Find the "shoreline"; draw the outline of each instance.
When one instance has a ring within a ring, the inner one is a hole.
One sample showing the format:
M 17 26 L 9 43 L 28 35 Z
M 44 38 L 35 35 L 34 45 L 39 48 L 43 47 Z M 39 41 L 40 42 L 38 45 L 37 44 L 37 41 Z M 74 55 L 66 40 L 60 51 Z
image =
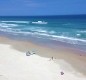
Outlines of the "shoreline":
M 16 50 L 22 53 L 25 53 L 21 55 L 26 55 L 24 54 L 28 51 L 35 51 L 37 56 L 39 56 L 45 59 L 49 59 L 48 60 L 52 57 L 55 59 L 55 63 L 61 65 L 62 69 L 66 69 L 66 72 L 67 70 L 70 74 L 73 69 L 75 71 L 74 75 L 77 71 L 77 74 L 79 73 L 81 75 L 82 75 L 86 77 L 86 68 L 85 70 L 86 66 L 86 54 L 84 52 L 75 50 L 74 49 L 70 49 L 62 47 L 58 47 L 57 51 L 56 49 L 53 49 L 49 47 L 43 46 L 45 45 L 42 46 L 32 43 L 28 41 L 29 42 L 25 41 L 27 42 L 22 41 L 18 41 L 7 38 L 3 36 L 0 36 L 0 46 L 1 44 L 4 45 L 2 44 L 6 45 L 10 45 L 11 49 Z M 78 75 L 76 75 L 78 76 L 80 75 Z M 79 80 L 78 78 L 77 80 Z M 68 63 L 65 63 L 66 62 Z

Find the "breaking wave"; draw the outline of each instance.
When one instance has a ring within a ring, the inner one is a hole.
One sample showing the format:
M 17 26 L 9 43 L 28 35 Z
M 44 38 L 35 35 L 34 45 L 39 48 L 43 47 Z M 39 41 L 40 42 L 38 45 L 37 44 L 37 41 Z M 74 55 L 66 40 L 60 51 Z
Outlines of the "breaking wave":
M 33 33 L 33 31 L 31 32 L 27 32 L 20 30 L 22 29 L 17 29 L 8 28 L 4 29 L 0 29 L 0 31 L 7 32 L 13 34 L 17 34 L 28 35 L 26 36 L 31 35 L 37 37 L 48 39 L 59 41 L 68 43 L 72 44 L 85 45 L 86 45 L 86 40 L 82 39 L 75 38 L 66 36 L 62 35 L 64 36 L 59 36 L 52 34 L 51 34 L 48 32 L 44 30 L 45 31 L 40 30 L 42 31 L 37 30 L 39 31 L 35 30 Z M 51 31 L 51 33 L 54 33 L 54 31 Z
M 48 24 L 48 22 L 42 21 L 32 22 L 34 21 L 0 21 L 0 31 L 5 32 L 12 34 L 26 35 L 28 37 L 30 35 L 37 37 L 40 37 L 41 38 L 54 40 L 68 43 L 72 44 L 85 45 L 86 45 L 86 41 L 85 38 L 82 38 L 82 33 L 84 33 L 85 35 L 86 31 L 86 30 L 80 30 L 82 31 L 78 30 L 77 32 L 77 30 L 74 32 L 71 31 L 73 30 L 69 31 L 71 30 L 67 28 L 66 30 L 64 27 L 59 28 L 61 27 L 58 28 L 58 24 L 57 27 L 53 28 L 54 27 L 50 27 L 50 25 L 47 25 L 47 28 L 46 25 L 31 25 L 34 24 Z M 72 25 L 69 23 L 68 24 L 64 24 L 65 26 L 68 25 Z M 73 34 L 72 36 L 70 35 Z M 23 23 L 25 24 L 22 24 Z M 28 24 L 29 23 L 31 24 Z
M 0 27 L 14 27 L 19 25 L 17 24 L 10 24 L 4 23 L 0 23 Z
M 0 21 L 0 22 L 5 23 L 29 23 L 29 21 Z
M 49 22 L 42 21 L 38 21 L 36 22 L 32 22 L 32 24 L 47 24 Z

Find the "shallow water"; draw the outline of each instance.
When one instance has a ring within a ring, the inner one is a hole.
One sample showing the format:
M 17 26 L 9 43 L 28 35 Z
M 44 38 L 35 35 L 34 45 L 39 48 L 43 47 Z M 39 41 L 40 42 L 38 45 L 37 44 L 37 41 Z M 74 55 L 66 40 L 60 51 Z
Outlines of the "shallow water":
M 0 33 L 1 35 L 5 35 L 9 37 L 14 38 L 25 40 L 29 40 L 40 43 L 43 43 L 55 45 L 56 41 L 61 43 L 62 42 L 63 44 L 67 43 L 67 45 L 72 45 L 75 49 L 75 47 L 79 49 L 84 50 L 86 49 L 86 15 L 79 15 L 75 16 L 44 16 L 44 17 L 42 16 L 38 16 L 34 17 L 36 16 L 28 17 L 0 17 Z

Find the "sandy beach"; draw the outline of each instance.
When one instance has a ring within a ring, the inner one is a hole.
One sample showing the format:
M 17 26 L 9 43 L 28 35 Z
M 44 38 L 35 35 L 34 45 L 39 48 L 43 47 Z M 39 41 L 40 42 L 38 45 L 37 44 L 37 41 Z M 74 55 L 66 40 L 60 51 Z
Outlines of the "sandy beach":
M 62 47 L 58 47 L 58 49 L 52 49 L 48 47 L 44 46 L 42 46 L 29 42 L 17 41 L 9 39 L 4 37 L 0 37 L 0 80 L 86 80 L 86 56 L 84 52 L 79 51 L 72 49 L 70 49 Z M 35 52 L 35 54 L 28 56 L 26 56 L 26 51 Z M 51 57 L 53 57 L 53 61 L 52 59 Z

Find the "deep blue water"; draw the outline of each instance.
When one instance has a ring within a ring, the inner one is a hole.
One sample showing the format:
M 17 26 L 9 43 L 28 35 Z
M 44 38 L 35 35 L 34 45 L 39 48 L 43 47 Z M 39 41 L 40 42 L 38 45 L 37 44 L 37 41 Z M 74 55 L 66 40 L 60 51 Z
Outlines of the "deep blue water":
M 32 37 L 37 39 L 37 38 L 41 40 L 41 41 L 45 40 L 46 42 L 46 40 L 57 41 L 66 43 L 79 46 L 84 47 L 82 48 L 86 49 L 85 46 L 86 48 L 86 15 L 73 15 L 69 16 L 65 15 L 67 16 L 30 16 L 32 17 L 26 16 L 25 17 L 23 16 L 24 17 L 18 16 L 20 17 L 16 16 L 12 17 L 13 16 L 9 17 L 0 17 L 0 34 L 3 34 L 11 36 L 16 36 L 16 38 L 21 37 L 24 39 L 24 38 L 27 39 L 28 39 Z

